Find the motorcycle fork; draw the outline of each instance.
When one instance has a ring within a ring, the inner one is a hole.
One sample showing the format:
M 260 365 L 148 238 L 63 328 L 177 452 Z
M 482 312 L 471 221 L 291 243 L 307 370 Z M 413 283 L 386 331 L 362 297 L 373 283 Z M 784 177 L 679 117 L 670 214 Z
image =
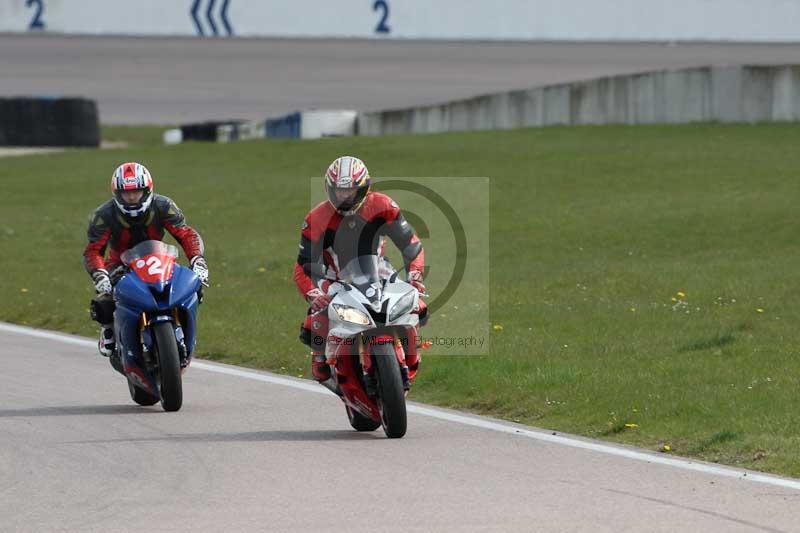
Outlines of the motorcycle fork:
M 145 365 L 148 371 L 152 373 L 157 373 L 158 369 L 158 361 L 153 351 L 148 348 L 144 341 L 144 337 L 143 333 L 145 328 L 149 327 L 151 323 L 146 314 L 147 313 L 142 313 L 140 324 L 143 350 L 142 352 Z M 152 330 L 150 330 L 150 338 L 151 348 L 155 343 L 155 341 Z
M 139 326 L 140 344 L 142 345 L 143 349 L 142 355 L 147 368 L 151 372 L 156 366 L 156 362 L 151 352 L 145 344 L 144 335 L 144 329 L 150 325 L 150 320 L 148 320 L 146 313 L 143 311 L 139 319 Z M 177 307 L 176 309 L 172 309 L 172 315 L 176 325 L 182 327 Z M 185 360 L 186 356 L 185 347 L 179 342 L 178 347 L 181 354 L 181 363 Z M 151 343 L 154 342 L 151 333 Z
M 361 382 L 368 397 L 373 398 L 377 395 L 377 385 L 375 373 L 373 372 L 372 365 L 372 354 L 362 336 L 359 336 L 357 351 L 361 368 Z
M 172 313 L 174 320 L 174 326 L 181 328 L 181 336 L 177 343 L 179 354 L 181 368 L 181 372 L 184 373 L 189 364 L 186 346 L 185 343 L 185 331 L 181 320 L 181 316 L 178 307 L 172 309 Z
M 359 336 L 357 345 L 356 349 L 358 354 L 362 369 L 364 374 L 370 374 L 372 371 L 372 366 L 371 353 L 367 350 L 367 346 L 362 337 Z
M 144 331 L 148 324 L 146 313 L 142 312 L 142 313 L 139 319 L 139 329 L 140 343 L 143 349 L 142 352 L 142 357 L 144 361 L 146 367 L 148 371 L 151 371 L 154 366 L 154 362 L 150 351 L 145 343 L 144 335 Z
M 365 374 L 372 372 L 372 350 L 367 348 L 369 343 L 361 335 L 359 338 L 359 354 L 361 363 Z M 369 337 L 372 339 L 376 339 L 379 337 L 384 337 L 390 335 L 395 339 L 393 345 L 397 358 L 403 367 L 405 364 L 405 358 L 400 341 L 396 336 L 392 334 L 390 330 L 382 330 L 379 332 L 375 332 Z
M 407 394 L 410 389 L 410 385 L 409 370 L 406 361 L 405 351 L 403 347 L 403 343 L 400 338 L 396 338 L 394 347 L 395 349 L 395 355 L 400 366 L 401 378 L 402 379 L 403 387 Z
M 403 342 L 400 338 L 396 338 L 394 343 L 395 349 L 395 353 L 398 361 L 401 365 L 401 367 L 406 367 L 406 359 L 405 350 L 403 346 Z

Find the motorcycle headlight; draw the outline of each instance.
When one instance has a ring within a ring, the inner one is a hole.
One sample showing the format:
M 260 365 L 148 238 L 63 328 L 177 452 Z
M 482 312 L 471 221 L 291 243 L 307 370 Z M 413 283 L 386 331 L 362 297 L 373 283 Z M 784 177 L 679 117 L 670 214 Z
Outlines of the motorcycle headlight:
M 390 310 L 388 318 L 389 322 L 393 321 L 410 310 L 414 301 L 414 291 L 410 291 L 404 295 L 394 304 Z
M 333 307 L 340 320 L 361 325 L 369 325 L 371 321 L 369 316 L 363 312 L 355 308 L 349 306 L 334 304 Z

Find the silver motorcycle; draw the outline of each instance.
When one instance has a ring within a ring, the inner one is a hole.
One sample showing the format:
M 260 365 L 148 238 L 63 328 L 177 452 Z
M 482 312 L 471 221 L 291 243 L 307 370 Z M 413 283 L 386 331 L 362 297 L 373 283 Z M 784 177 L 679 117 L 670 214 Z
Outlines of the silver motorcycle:
M 325 346 L 326 362 L 330 365 L 332 378 L 322 384 L 339 396 L 344 402 L 351 426 L 358 431 L 372 431 L 382 426 L 388 438 L 400 438 L 406 433 L 407 425 L 405 394 L 408 389 L 408 369 L 405 363 L 405 353 L 410 330 L 419 324 L 418 308 L 420 295 L 414 287 L 399 278 L 399 271 L 381 277 L 379 269 L 380 258 L 376 255 L 363 255 L 354 258 L 346 264 L 328 290 L 332 300 L 328 307 L 329 331 Z

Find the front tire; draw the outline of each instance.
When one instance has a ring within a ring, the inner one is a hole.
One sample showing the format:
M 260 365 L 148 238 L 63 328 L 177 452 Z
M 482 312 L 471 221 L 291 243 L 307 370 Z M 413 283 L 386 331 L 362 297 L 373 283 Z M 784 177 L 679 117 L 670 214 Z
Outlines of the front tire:
M 373 346 L 372 353 L 377 380 L 378 404 L 381 415 L 384 432 L 388 438 L 400 438 L 405 435 L 407 428 L 407 416 L 405 398 L 399 364 L 392 344 L 379 344 Z
M 168 412 L 178 411 L 182 405 L 182 385 L 179 353 L 172 322 L 159 322 L 152 326 L 159 369 L 159 381 L 161 400 L 161 404 L 164 410 Z

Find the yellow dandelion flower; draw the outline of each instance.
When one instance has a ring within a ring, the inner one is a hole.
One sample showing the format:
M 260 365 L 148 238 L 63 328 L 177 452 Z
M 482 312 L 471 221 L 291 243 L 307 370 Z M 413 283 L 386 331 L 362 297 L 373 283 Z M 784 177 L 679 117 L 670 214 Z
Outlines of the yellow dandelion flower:
M 635 423 L 627 423 L 626 422 L 625 427 L 630 429 L 634 429 L 639 427 L 639 425 Z
M 662 447 L 662 451 L 666 452 L 670 452 L 672 449 L 670 445 L 668 444 L 664 444 Z
M 493 327 L 493 330 L 498 332 L 503 331 L 504 327 L 503 326 L 499 324 L 495 324 Z
M 266 272 L 266 268 L 264 267 L 259 267 L 257 271 L 261 273 Z
M 671 300 L 674 304 L 675 303 L 677 302 L 677 298 L 676 297 L 672 297 Z
M 684 292 L 680 291 L 678 291 L 677 294 L 678 297 L 682 299 L 686 296 Z
M 764 309 L 762 308 L 757 308 L 756 311 L 758 313 L 763 313 L 764 311 Z

